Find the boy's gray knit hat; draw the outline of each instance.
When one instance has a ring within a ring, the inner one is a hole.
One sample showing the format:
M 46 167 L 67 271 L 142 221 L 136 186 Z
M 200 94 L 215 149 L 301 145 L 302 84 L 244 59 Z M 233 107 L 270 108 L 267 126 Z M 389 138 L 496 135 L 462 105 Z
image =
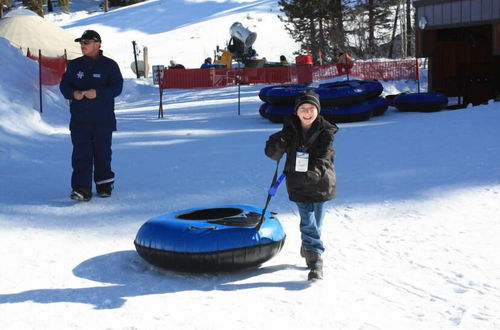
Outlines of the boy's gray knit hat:
M 300 106 L 301 105 L 305 103 L 309 103 L 315 105 L 319 113 L 321 109 L 319 95 L 312 90 L 306 90 L 297 96 L 295 100 L 294 113 L 297 113 L 297 110 Z

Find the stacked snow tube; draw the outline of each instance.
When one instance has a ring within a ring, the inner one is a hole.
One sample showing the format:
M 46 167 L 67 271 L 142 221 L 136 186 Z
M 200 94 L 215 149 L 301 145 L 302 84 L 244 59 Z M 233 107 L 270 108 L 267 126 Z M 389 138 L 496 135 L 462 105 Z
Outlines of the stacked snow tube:
M 448 99 L 446 95 L 442 93 L 401 93 L 393 98 L 393 105 L 400 111 L 407 112 L 411 111 L 418 112 L 432 112 L 439 111 L 446 107 L 448 103 Z
M 321 113 L 329 122 L 340 123 L 353 122 L 369 120 L 373 116 L 382 115 L 387 109 L 388 105 L 385 99 L 379 96 L 383 91 L 383 87 L 381 83 L 375 80 L 349 80 L 347 81 L 342 81 L 320 84 L 317 90 L 320 97 L 323 90 L 342 90 L 349 89 L 353 91 L 352 98 L 343 104 L 328 104 L 326 101 L 323 107 Z
M 387 100 L 384 97 L 378 96 L 367 100 L 366 101 L 373 110 L 373 116 L 379 116 L 385 113 L 388 108 L 389 104 Z
M 314 90 L 319 96 L 322 109 L 320 114 L 331 122 L 336 123 L 362 121 L 370 119 L 373 115 L 382 115 L 386 110 L 388 105 L 386 100 L 379 96 L 383 91 L 383 87 L 378 81 L 370 80 L 352 80 L 348 81 L 344 81 L 321 84 L 316 89 L 305 85 L 298 84 L 269 86 L 261 89 L 259 96 L 265 103 L 261 105 L 259 112 L 262 116 L 273 122 L 283 122 L 284 117 L 293 113 L 295 98 L 302 92 L 308 89 Z
M 210 272 L 227 271 L 260 265 L 280 252 L 286 237 L 280 222 L 271 212 L 267 211 L 264 215 L 264 219 L 258 231 L 255 228 L 261 218 L 262 208 L 249 205 L 225 205 L 220 207 L 208 208 L 195 208 L 176 211 L 168 213 L 152 218 L 142 225 L 137 234 L 134 243 L 137 251 L 141 257 L 150 263 L 160 267 L 174 270 L 194 272 Z
M 264 102 L 260 107 L 259 112 L 262 117 L 266 118 L 272 122 L 278 123 L 282 123 L 285 116 L 292 114 L 295 100 L 296 97 L 302 92 L 313 88 L 303 84 L 285 84 L 281 85 L 275 85 L 262 88 L 259 93 L 259 98 Z
M 364 95 L 364 99 L 370 99 L 375 98 L 381 95 L 383 91 L 383 87 L 381 83 L 375 80 L 349 80 L 345 81 L 340 81 L 336 82 L 324 83 L 319 85 L 320 88 L 328 88 L 337 87 L 348 86 L 358 89 L 356 90 L 361 90 L 363 95 Z

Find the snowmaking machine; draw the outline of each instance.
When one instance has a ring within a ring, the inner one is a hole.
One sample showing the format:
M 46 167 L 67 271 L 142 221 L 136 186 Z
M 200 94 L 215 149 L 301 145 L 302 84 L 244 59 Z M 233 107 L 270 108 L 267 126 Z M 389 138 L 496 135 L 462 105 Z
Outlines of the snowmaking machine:
M 257 53 L 252 47 L 257 37 L 257 34 L 244 27 L 240 22 L 235 22 L 230 26 L 229 32 L 231 37 L 224 50 L 219 50 L 217 46 L 217 52 L 215 64 L 222 64 L 229 68 L 231 68 L 233 60 L 237 62 L 245 65 L 245 67 L 263 67 L 266 59 L 256 59 Z

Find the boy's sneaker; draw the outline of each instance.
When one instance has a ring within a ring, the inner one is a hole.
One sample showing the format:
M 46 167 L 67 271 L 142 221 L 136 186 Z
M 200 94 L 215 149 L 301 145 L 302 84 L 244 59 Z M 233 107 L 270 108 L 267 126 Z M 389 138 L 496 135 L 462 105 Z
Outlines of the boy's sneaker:
M 90 201 L 92 197 L 92 193 L 89 188 L 81 187 L 75 187 L 72 191 L 70 195 L 70 197 L 72 200 L 81 201 Z
M 106 197 L 110 197 L 112 192 L 113 186 L 113 184 L 111 183 L 106 183 L 98 185 L 96 187 L 97 194 L 101 197 L 106 198 Z

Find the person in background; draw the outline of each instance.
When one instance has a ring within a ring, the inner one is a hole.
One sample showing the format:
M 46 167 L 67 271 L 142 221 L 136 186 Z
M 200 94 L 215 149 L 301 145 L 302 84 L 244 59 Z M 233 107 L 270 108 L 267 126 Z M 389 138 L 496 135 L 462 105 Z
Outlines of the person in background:
M 123 78 L 117 63 L 104 55 L 101 49 L 101 37 L 96 31 L 87 30 L 74 42 L 79 42 L 83 56 L 70 61 L 60 83 L 60 90 L 64 97 L 69 100 L 71 116 L 70 123 L 71 139 L 73 147 L 72 158 L 71 199 L 79 201 L 89 201 L 92 196 L 92 179 L 94 180 L 97 194 L 102 197 L 110 197 L 115 179 L 115 175 L 111 168 L 112 140 L 112 133 L 117 129 L 114 108 L 114 98 L 121 94 L 123 86 Z
M 286 160 L 284 171 L 289 199 L 297 204 L 300 217 L 301 246 L 300 251 L 301 256 L 305 258 L 307 267 L 311 270 L 308 275 L 309 280 L 323 279 L 323 261 L 321 255 L 325 249 L 321 236 L 326 202 L 336 197 L 336 176 L 334 166 L 335 151 L 333 147 L 334 135 L 339 130 L 336 125 L 328 122 L 319 114 L 321 109 L 318 95 L 313 91 L 309 90 L 297 97 L 295 102 L 294 113 L 285 120 L 282 130 L 271 135 L 266 143 L 265 154 L 270 158 L 277 161 L 286 153 Z
M 283 55 L 281 55 L 280 58 L 280 65 L 284 66 L 288 66 L 289 64 L 285 56 Z
M 210 68 L 214 67 L 212 63 L 212 59 L 211 57 L 207 57 L 204 61 L 204 62 L 201 66 L 200 68 Z
M 169 65 L 168 69 L 185 69 L 185 67 L 181 64 L 178 63 L 174 60 L 170 60 L 170 67 Z
M 340 52 L 339 55 L 338 61 L 336 66 L 339 74 L 349 74 L 353 66 L 353 61 L 352 57 L 346 52 L 344 53 Z

